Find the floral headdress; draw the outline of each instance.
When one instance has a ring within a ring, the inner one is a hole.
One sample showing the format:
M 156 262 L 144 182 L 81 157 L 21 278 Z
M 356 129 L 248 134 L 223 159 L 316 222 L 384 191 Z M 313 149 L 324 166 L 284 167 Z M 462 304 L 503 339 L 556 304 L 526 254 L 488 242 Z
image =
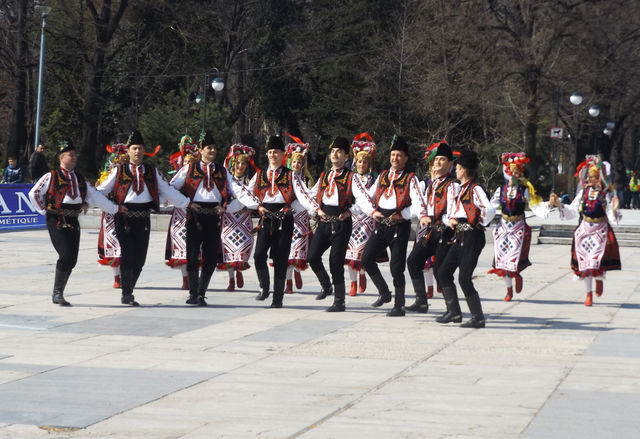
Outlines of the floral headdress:
M 597 173 L 604 189 L 611 190 L 611 182 L 609 177 L 611 166 L 609 162 L 601 160 L 599 156 L 595 155 L 586 155 L 585 160 L 578 165 L 574 176 L 579 178 L 582 187 L 585 187 L 587 183 L 587 175 Z
M 236 143 L 231 146 L 227 155 L 225 159 L 224 164 L 225 168 L 232 170 L 236 161 L 240 156 L 244 156 L 248 158 L 249 164 L 257 171 L 258 169 L 254 162 L 255 150 L 251 147 L 247 145 L 240 143 Z
M 199 157 L 199 153 L 198 146 L 193 142 L 192 138 L 188 135 L 184 135 L 180 140 L 179 145 L 179 151 L 171 155 L 169 159 L 170 162 L 175 169 L 169 173 L 174 173 L 178 171 L 185 163 L 193 162 L 197 161 Z
M 351 146 L 354 153 L 355 160 L 361 157 L 366 155 L 370 156 L 372 163 L 375 157 L 375 153 L 377 146 L 370 135 L 366 131 L 355 136 L 352 142 Z
M 522 152 L 517 153 L 511 152 L 506 152 L 501 155 L 501 160 L 503 167 L 503 175 L 506 181 L 508 182 L 512 180 L 514 171 L 518 171 L 520 175 L 519 181 L 527 187 L 529 191 L 531 205 L 536 205 L 542 201 L 541 197 L 536 193 L 532 183 L 524 177 L 525 165 L 530 162 L 530 158 L 526 156 L 526 154 Z
M 285 146 L 286 150 L 285 155 L 283 160 L 283 164 L 291 169 L 291 162 L 295 159 L 304 159 L 303 173 L 309 181 L 312 186 L 313 182 L 313 179 L 310 174 L 306 165 L 306 158 L 310 147 L 309 143 L 304 143 L 301 139 L 290 134 L 285 132 L 285 135 L 291 138 L 292 142 L 289 143 Z
M 118 164 L 124 164 L 129 161 L 128 148 L 126 144 L 122 143 L 116 143 L 112 145 L 106 145 L 105 149 L 109 154 L 109 155 L 102 171 L 101 172 L 96 184 L 102 183 L 106 178 L 113 167 Z

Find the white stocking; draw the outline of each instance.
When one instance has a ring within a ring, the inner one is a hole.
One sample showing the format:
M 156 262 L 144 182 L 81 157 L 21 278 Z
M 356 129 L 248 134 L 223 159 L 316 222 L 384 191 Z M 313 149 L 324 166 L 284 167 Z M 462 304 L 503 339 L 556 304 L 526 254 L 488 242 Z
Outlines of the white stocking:
M 114 277 L 120 275 L 120 267 L 118 266 L 113 266 L 112 269 Z
M 232 268 L 230 268 L 227 270 L 228 272 L 229 279 L 233 279 L 234 277 L 234 269 Z
M 187 275 L 187 264 L 183 264 L 179 266 L 183 277 L 186 277 Z
M 504 277 L 503 275 L 504 282 L 506 287 L 508 288 L 512 288 L 512 278 L 507 275 L 505 275 Z
M 294 267 L 291 265 L 289 265 L 287 269 L 286 276 L 286 280 L 292 280 L 292 276 Z
M 350 281 L 353 282 L 357 282 L 358 280 L 359 269 L 358 271 L 353 268 L 349 266 L 348 269 L 349 269 L 349 273 Z
M 590 276 L 588 276 L 583 279 L 584 283 L 585 293 L 593 292 L 592 291 L 592 277 Z
M 425 282 L 427 287 L 432 287 L 433 285 L 433 268 L 423 269 L 423 274 Z

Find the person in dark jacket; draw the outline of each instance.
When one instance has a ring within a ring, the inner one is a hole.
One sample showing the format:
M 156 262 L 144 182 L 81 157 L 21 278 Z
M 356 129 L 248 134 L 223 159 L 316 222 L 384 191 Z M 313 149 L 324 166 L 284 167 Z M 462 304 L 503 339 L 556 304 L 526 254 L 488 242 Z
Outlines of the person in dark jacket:
M 44 149 L 45 149 L 43 144 L 39 144 L 34 152 L 31 156 L 29 162 L 29 173 L 31 177 L 34 182 L 38 180 L 41 176 L 48 172 L 48 167 L 46 159 L 44 155 Z

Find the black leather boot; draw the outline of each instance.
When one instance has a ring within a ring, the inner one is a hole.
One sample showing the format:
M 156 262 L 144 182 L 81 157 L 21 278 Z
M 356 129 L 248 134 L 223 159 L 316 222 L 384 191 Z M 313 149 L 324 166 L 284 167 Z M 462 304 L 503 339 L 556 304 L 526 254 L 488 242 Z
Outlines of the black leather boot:
M 424 278 L 419 279 L 412 279 L 412 283 L 414 290 L 416 298 L 413 304 L 405 307 L 406 311 L 422 313 L 427 313 L 429 308 L 425 285 Z
M 260 270 L 256 269 L 256 273 L 259 281 L 260 291 L 255 300 L 262 301 L 266 300 L 269 296 L 269 285 L 270 281 L 268 269 Z
M 444 299 L 447 307 L 447 312 L 436 318 L 436 322 L 444 324 L 452 322 L 459 323 L 462 321 L 462 316 L 457 297 L 457 292 L 455 286 L 451 286 L 449 287 L 442 287 Z
M 282 308 L 283 304 L 283 300 L 285 283 L 285 279 L 274 279 L 274 290 L 272 302 L 269 308 Z
M 207 302 L 205 301 L 205 297 L 213 272 L 209 273 L 202 272 L 200 276 L 198 289 L 197 306 L 207 306 Z
M 64 272 L 56 268 L 55 275 L 54 284 L 52 298 L 52 302 L 61 306 L 72 306 L 68 301 L 66 301 L 63 295 L 68 279 L 72 271 Z
M 187 271 L 187 275 L 189 284 L 189 297 L 185 304 L 194 305 L 198 305 L 198 294 L 199 278 L 199 274 L 198 270 Z
M 321 292 L 316 295 L 316 300 L 322 300 L 333 293 L 331 282 L 331 280 L 325 268 L 324 267 L 320 267 L 313 271 L 315 272 L 321 286 Z
M 388 288 L 387 284 L 380 272 L 377 272 L 374 276 L 370 276 L 372 281 L 376 287 L 378 291 L 379 295 L 378 299 L 371 305 L 374 307 L 381 307 L 384 303 L 388 303 L 391 301 L 392 297 L 391 293 Z
M 133 295 L 134 279 L 135 277 L 134 270 L 130 269 L 121 269 L 121 286 L 122 290 L 121 303 L 124 304 L 128 304 L 134 306 L 140 306 L 135 300 Z
M 394 305 L 392 309 L 387 314 L 387 316 L 394 317 L 401 316 L 405 316 L 404 306 L 405 304 L 405 285 L 395 286 L 395 296 Z
M 473 318 L 468 321 L 462 324 L 461 323 L 461 327 L 470 328 L 485 328 L 485 318 L 483 312 L 479 296 L 476 292 L 474 295 L 466 297 L 466 300 Z
M 334 285 L 335 291 L 335 295 L 333 304 L 325 311 L 329 312 L 342 312 L 346 310 L 345 303 L 345 286 L 343 282 L 342 284 L 338 284 Z

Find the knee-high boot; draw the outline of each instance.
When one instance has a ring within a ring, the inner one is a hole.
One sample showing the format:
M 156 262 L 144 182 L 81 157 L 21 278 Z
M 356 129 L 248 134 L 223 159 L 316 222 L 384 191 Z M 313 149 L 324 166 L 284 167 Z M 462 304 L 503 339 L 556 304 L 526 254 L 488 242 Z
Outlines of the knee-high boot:
M 274 290 L 272 302 L 270 306 L 272 308 L 282 308 L 283 304 L 283 300 L 285 283 L 285 279 L 279 279 L 275 278 L 274 281 Z
M 205 299 L 206 292 L 210 283 L 211 278 L 214 272 L 209 273 L 202 272 L 199 280 L 198 295 L 197 302 L 198 306 L 207 306 Z
M 321 292 L 316 296 L 316 300 L 322 300 L 333 293 L 333 289 L 332 287 L 331 280 L 325 268 L 321 267 L 314 271 L 321 285 Z
M 256 300 L 262 301 L 266 300 L 269 296 L 269 288 L 270 280 L 269 273 L 268 269 L 256 269 L 256 273 L 258 278 L 260 288 L 260 292 L 256 298 Z
M 461 327 L 481 328 L 485 328 L 485 318 L 483 313 L 479 295 L 477 293 L 470 296 L 467 296 L 466 299 L 472 318 L 468 321 L 461 325 Z
M 423 313 L 427 313 L 429 308 L 428 303 L 427 293 L 426 292 L 424 278 L 419 279 L 412 279 L 412 283 L 414 291 L 416 297 L 415 301 L 412 305 L 405 307 L 406 311 Z
M 379 307 L 386 303 L 390 302 L 392 297 L 387 284 L 380 272 L 379 272 L 374 275 L 370 276 L 372 281 L 376 287 L 378 291 L 379 295 L 378 299 L 371 305 L 374 307 Z
M 68 279 L 72 271 L 66 272 L 56 269 L 55 274 L 54 285 L 53 289 L 52 302 L 61 306 L 72 306 L 68 301 L 66 301 L 63 295 Z
M 344 282 L 340 284 L 335 284 L 334 287 L 335 292 L 334 301 L 332 305 L 327 309 L 327 312 L 340 312 L 345 311 L 346 307 L 345 306 L 345 292 L 346 290 Z
M 124 304 L 128 304 L 133 306 L 137 306 L 139 305 L 135 300 L 133 293 L 133 291 L 137 278 L 133 269 L 121 269 L 121 286 L 122 290 L 121 303 Z
M 435 319 L 439 323 L 448 323 L 452 322 L 459 323 L 462 321 L 462 316 L 457 296 L 456 286 L 451 286 L 447 287 L 442 287 L 444 299 L 447 307 L 447 311 Z
M 187 272 L 187 275 L 189 287 L 189 297 L 185 304 L 193 305 L 198 305 L 199 278 L 199 274 L 198 270 L 192 270 Z
M 387 313 L 387 316 L 395 317 L 398 316 L 404 316 L 405 314 L 404 308 L 405 300 L 405 285 L 399 285 L 395 287 L 395 296 L 394 305 L 392 309 Z

